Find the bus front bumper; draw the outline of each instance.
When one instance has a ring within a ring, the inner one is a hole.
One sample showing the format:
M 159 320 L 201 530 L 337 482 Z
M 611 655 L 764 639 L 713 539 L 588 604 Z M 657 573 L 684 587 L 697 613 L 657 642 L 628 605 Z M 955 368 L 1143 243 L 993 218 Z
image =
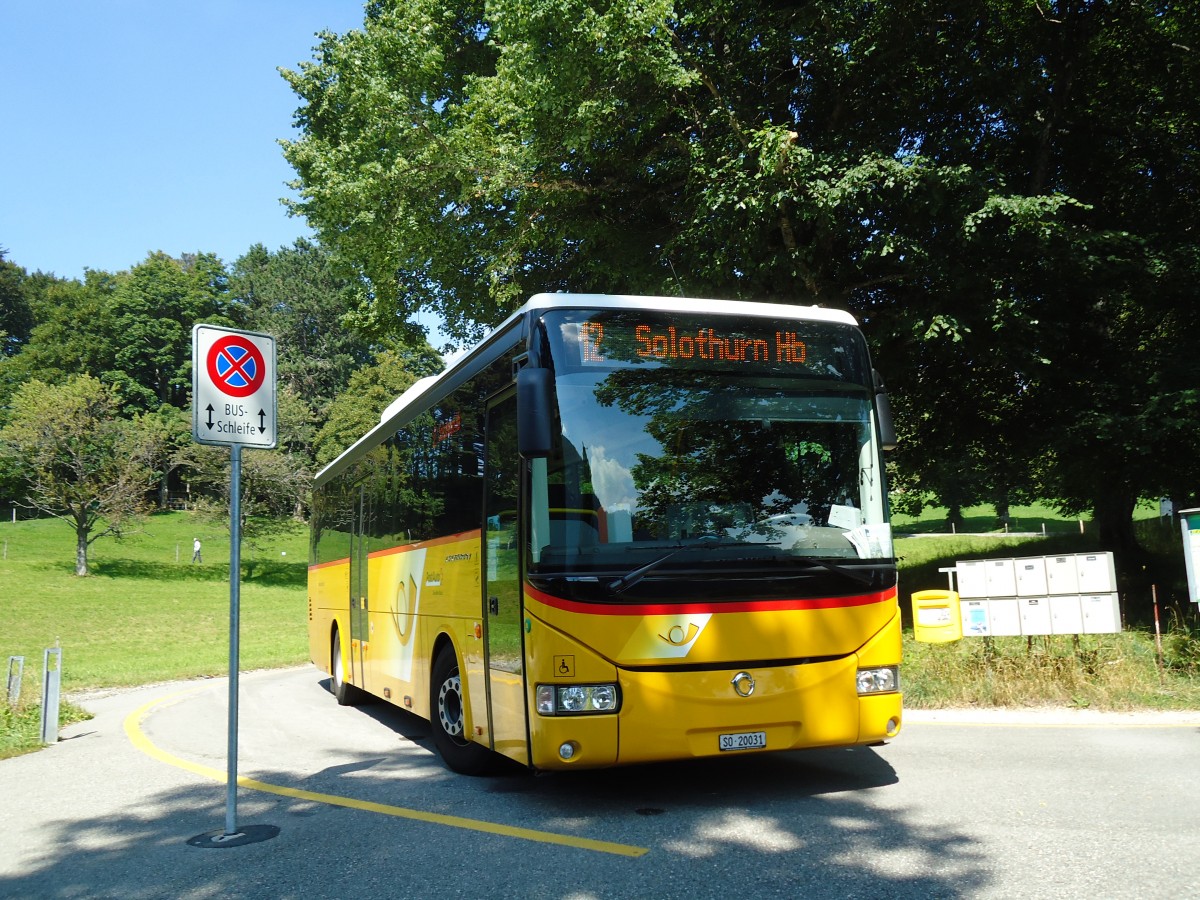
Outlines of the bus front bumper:
M 620 763 L 626 763 L 753 752 L 876 743 L 899 734 L 901 722 L 901 696 L 898 692 L 860 696 L 856 693 L 857 655 L 838 660 L 776 667 L 755 667 L 697 672 L 625 672 L 622 679 L 623 709 L 620 719 Z
M 618 671 L 622 700 L 619 714 L 538 719 L 534 767 L 542 769 L 587 768 L 756 752 L 880 743 L 899 734 L 902 720 L 902 695 L 898 692 L 858 695 L 856 684 L 860 656 L 854 655 L 839 660 L 792 665 L 736 668 L 700 671 Z

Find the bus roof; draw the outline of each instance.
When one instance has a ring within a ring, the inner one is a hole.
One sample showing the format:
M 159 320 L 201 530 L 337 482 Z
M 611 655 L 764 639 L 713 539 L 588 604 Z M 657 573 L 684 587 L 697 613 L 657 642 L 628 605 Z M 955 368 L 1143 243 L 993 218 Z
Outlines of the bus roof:
M 584 308 L 609 309 L 635 309 L 671 312 L 700 312 L 731 315 L 759 316 L 772 318 L 785 317 L 814 321 L 825 321 L 856 325 L 856 321 L 848 312 L 819 307 L 748 301 L 654 296 L 559 293 L 540 293 L 531 297 L 529 301 L 512 316 L 516 317 L 533 310 Z
M 651 311 L 786 318 L 844 324 L 856 326 L 858 322 L 848 312 L 820 307 L 746 301 L 653 296 L 566 293 L 538 293 L 490 332 L 476 345 L 453 360 L 441 374 L 419 379 L 383 411 L 379 423 L 315 475 L 314 481 L 321 482 L 344 468 L 358 453 L 359 449 L 374 446 L 380 433 L 391 433 L 412 415 L 406 416 L 412 410 L 421 411 L 443 393 L 448 393 L 484 365 L 491 363 L 502 350 L 501 337 L 521 326 L 529 313 L 566 309 L 634 309 Z

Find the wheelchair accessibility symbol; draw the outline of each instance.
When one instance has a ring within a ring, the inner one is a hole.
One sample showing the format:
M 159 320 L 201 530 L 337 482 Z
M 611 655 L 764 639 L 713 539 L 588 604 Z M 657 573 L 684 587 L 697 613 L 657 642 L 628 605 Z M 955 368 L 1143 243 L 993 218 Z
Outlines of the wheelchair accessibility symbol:
M 575 659 L 573 655 L 559 656 L 555 655 L 553 659 L 554 670 L 557 677 L 574 677 L 575 673 Z

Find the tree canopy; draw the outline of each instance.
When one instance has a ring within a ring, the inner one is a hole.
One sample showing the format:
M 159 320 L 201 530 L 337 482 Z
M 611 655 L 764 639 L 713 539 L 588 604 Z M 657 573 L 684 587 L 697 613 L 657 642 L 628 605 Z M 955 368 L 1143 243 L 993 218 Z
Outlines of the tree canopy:
M 335 268 L 326 250 L 304 239 L 273 252 L 258 244 L 228 267 L 213 254 L 197 253 L 174 258 L 158 251 L 124 272 L 87 271 L 83 279 L 65 279 L 41 272 L 31 274 L 0 256 L 0 299 L 4 300 L 0 347 L 0 498 L 69 520 L 79 533 L 78 568 L 86 569 L 86 547 L 99 536 L 126 527 L 137 504 L 210 506 L 228 493 L 228 454 L 196 444 L 191 433 L 191 331 L 200 322 L 268 333 L 277 339 L 279 444 L 277 452 L 248 454 L 243 468 L 243 509 L 266 518 L 305 515 L 320 428 L 329 422 L 374 418 L 395 397 L 371 394 L 369 410 L 350 381 L 356 373 L 386 362 L 385 382 L 406 386 L 414 377 L 440 370 L 441 360 L 423 340 L 414 346 L 374 339 L 346 321 L 362 284 Z M 118 447 L 140 474 L 108 458 Z M 321 450 L 328 456 L 341 451 L 325 433 Z M 105 482 L 126 505 L 104 499 Z M 338 433 L 347 446 L 359 435 Z M 158 480 L 156 493 L 140 478 Z M 62 462 L 73 454 L 80 464 Z
M 334 398 L 345 389 L 354 370 L 371 363 L 379 346 L 345 321 L 356 305 L 359 283 L 337 272 L 327 251 L 303 239 L 272 253 L 260 244 L 251 248 L 233 264 L 229 288 L 238 306 L 243 328 L 273 335 L 277 342 L 277 367 L 281 390 L 291 391 L 296 397 L 307 398 L 317 415 L 323 415 Z
M 189 255 L 177 260 L 163 253 L 154 253 L 117 279 L 107 310 L 110 327 L 108 365 L 103 380 L 118 387 L 127 409 L 152 411 L 164 405 L 187 406 L 191 385 L 191 330 L 194 323 L 233 324 L 229 317 L 226 273 L 223 263 L 211 254 Z
M 422 375 L 432 373 L 409 368 L 395 351 L 384 351 L 374 365 L 362 368 L 352 375 L 346 392 L 319 429 L 315 441 L 315 461 L 319 467 L 330 462 L 368 431 L 379 423 L 382 412 Z
M 301 192 L 293 210 L 307 217 L 324 243 L 364 277 L 361 316 L 381 330 L 424 306 L 439 311 L 459 336 L 493 324 L 534 291 L 551 290 L 675 293 L 828 305 L 850 309 L 861 319 L 893 391 L 906 448 L 896 455 L 898 486 L 949 505 L 1041 495 L 1070 510 L 1092 507 L 1110 544 L 1128 549 L 1134 500 L 1167 492 L 1196 499 L 1200 469 L 1182 434 L 1195 426 L 1200 398 L 1186 373 L 1198 338 L 1196 230 L 1200 196 L 1195 99 L 1200 88 L 1200 14 L 1189 5 L 1125 0 L 983 0 L 973 3 L 812 4 L 666 1 L 598 5 L 575 0 L 500 0 L 486 4 L 380 0 L 369 5 L 362 30 L 324 36 L 314 60 L 285 75 L 300 98 L 298 139 L 284 144 Z
M 5 259 L 6 252 L 0 249 L 0 358 L 13 355 L 28 338 L 29 331 L 32 326 L 32 315 L 22 289 L 25 272 L 17 265 Z

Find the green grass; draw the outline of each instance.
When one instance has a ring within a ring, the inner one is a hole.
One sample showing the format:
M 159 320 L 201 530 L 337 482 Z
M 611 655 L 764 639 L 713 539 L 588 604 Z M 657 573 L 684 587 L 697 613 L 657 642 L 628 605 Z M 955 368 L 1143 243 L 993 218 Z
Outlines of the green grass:
M 1060 529 L 1047 529 L 1047 537 L 1036 534 L 940 534 L 923 531 L 897 533 L 895 541 L 895 552 L 900 562 L 902 599 L 914 591 L 949 588 L 950 582 L 945 569 L 953 567 L 958 560 L 1096 552 L 1102 548 L 1094 529 L 1083 532 Z M 1121 593 L 1127 624 L 1148 625 L 1153 623 L 1151 585 L 1157 592 L 1163 617 L 1172 616 L 1182 621 L 1195 616 L 1195 605 L 1188 602 L 1182 549 L 1178 526 L 1154 516 L 1135 521 L 1135 534 L 1146 557 L 1131 571 L 1123 559 L 1117 559 L 1118 587 Z
M 41 709 L 39 703 L 23 702 L 14 707 L 9 707 L 5 702 L 0 702 L 0 760 L 22 754 L 40 746 L 41 734 Z M 90 714 L 80 707 L 67 701 L 60 701 L 59 720 L 60 726 L 90 718 Z
M 1061 706 L 1120 711 L 1147 709 L 1172 710 L 1200 710 L 1200 658 L 1193 652 L 1166 651 L 1167 668 L 1159 672 L 1153 635 L 1143 631 L 1126 631 L 1120 634 L 1046 637 L 967 638 L 950 644 L 917 643 L 907 631 L 902 674 L 906 705 L 913 708 Z
M 900 566 L 901 589 L 904 594 L 922 590 L 950 588 L 949 575 L 940 569 L 954 567 L 958 560 L 985 558 L 999 558 L 1042 555 L 1058 552 L 1082 552 L 1096 549 L 1096 543 L 1070 535 L 1051 538 L 1006 536 L 958 535 L 935 536 L 931 535 L 907 536 L 896 535 L 895 550 Z
M 92 545 L 89 577 L 73 575 L 74 546 L 72 529 L 58 520 L 41 520 L 0 527 L 4 558 L 0 567 L 0 654 L 26 656 L 26 674 L 33 659 L 40 670 L 43 649 L 62 642 L 64 691 L 87 687 L 133 685 L 168 679 L 228 672 L 229 594 L 229 536 L 223 524 L 204 521 L 184 512 L 156 514 L 146 521 L 144 531 L 117 541 L 106 537 Z M 307 528 L 299 523 L 257 547 L 249 536 L 243 539 L 240 596 L 240 656 L 243 669 L 288 665 L 306 659 L 306 613 Z M 202 538 L 205 562 L 199 566 L 190 563 L 193 536 Z
M 935 507 L 927 507 L 917 516 L 892 514 L 893 529 L 899 534 L 993 534 L 1015 533 L 1053 536 L 1087 534 L 1095 528 L 1089 516 L 1068 519 L 1046 504 L 1034 504 L 1026 506 L 1011 506 L 1007 523 L 1000 521 L 992 505 L 982 505 L 966 508 L 962 511 L 963 521 L 961 527 L 951 528 L 947 521 L 947 510 Z M 1136 509 L 1134 518 L 1139 520 L 1158 517 L 1157 504 L 1143 503 Z
M 89 577 L 74 576 L 74 534 L 65 523 L 51 519 L 0 524 L 0 657 L 25 656 L 21 709 L 40 703 L 43 649 L 61 645 L 63 692 L 96 687 L 139 685 L 157 681 L 228 673 L 230 601 L 228 528 L 222 523 L 204 520 L 190 512 L 157 513 L 146 521 L 143 532 L 117 540 L 105 537 L 92 545 Z M 307 528 L 297 523 L 268 538 L 256 541 L 249 529 L 242 543 L 243 576 L 240 585 L 240 669 L 247 670 L 296 664 L 307 660 L 306 602 Z M 201 537 L 205 563 L 191 565 L 192 538 Z

